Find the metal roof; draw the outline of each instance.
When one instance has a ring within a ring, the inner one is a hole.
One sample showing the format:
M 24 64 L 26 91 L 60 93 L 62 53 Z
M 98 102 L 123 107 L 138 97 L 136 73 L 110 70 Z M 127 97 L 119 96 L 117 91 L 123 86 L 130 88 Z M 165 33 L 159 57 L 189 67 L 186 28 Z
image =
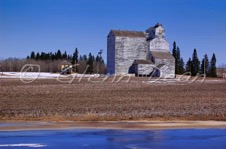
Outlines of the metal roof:
M 155 64 L 150 60 L 142 60 L 136 59 L 138 60 L 134 60 L 133 64 Z
M 166 59 L 175 59 L 170 52 L 164 52 L 154 51 L 150 51 L 151 55 L 155 58 Z
M 145 32 L 139 31 L 130 31 L 116 30 L 111 30 L 110 34 L 111 32 L 114 36 L 127 37 L 141 37 L 146 38 L 145 34 L 143 33 Z

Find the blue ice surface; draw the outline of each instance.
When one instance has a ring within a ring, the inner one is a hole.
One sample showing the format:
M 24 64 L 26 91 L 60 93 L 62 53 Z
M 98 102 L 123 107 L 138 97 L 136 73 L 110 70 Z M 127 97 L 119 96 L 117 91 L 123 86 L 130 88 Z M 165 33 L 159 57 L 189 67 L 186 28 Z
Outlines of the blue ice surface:
M 41 145 L 40 148 L 49 149 L 81 149 L 85 148 L 110 149 L 119 149 L 123 148 L 134 149 L 141 149 L 145 148 L 154 149 L 195 149 L 226 149 L 226 128 L 217 129 L 180 129 L 158 130 L 119 130 L 97 129 L 82 129 L 60 130 L 44 130 L 22 131 L 0 131 L 0 149 L 5 148 L 5 149 L 16 148 L 20 149 L 27 148 L 33 148 L 28 144 L 36 144 Z M 18 146 L 22 144 L 26 144 L 23 146 Z M 14 145 L 16 146 L 9 146 Z
M 16 127 L 21 126 L 34 126 L 47 125 L 51 125 L 51 123 L 50 122 L 46 123 L 48 122 L 15 122 L 17 123 L 11 122 L 0 122 L 0 128 L 3 127 L 7 127 L 18 126 Z

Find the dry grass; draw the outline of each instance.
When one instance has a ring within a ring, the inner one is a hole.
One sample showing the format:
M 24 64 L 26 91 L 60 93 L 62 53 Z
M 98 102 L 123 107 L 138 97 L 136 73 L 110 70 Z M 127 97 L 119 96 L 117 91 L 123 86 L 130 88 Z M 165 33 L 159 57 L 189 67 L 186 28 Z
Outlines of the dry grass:
M 121 82 L 119 83 L 111 83 L 110 80 L 103 83 L 91 83 L 84 79 L 79 84 L 77 79 L 71 85 L 58 82 L 53 79 L 48 79 L 37 80 L 30 84 L 25 84 L 16 79 L 0 79 L 0 120 L 83 120 L 154 120 L 226 120 L 226 83 L 195 83 L 183 85 L 181 84 L 145 84 L 141 82 L 146 78 L 134 78 L 128 83 Z

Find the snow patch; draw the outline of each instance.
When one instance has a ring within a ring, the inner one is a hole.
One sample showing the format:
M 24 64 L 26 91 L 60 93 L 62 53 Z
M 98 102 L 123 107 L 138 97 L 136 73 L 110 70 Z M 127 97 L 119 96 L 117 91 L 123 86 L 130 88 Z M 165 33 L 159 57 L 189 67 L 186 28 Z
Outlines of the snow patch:
M 77 78 L 81 78 L 82 76 L 82 78 L 97 77 L 100 75 L 96 74 L 91 74 L 93 75 L 85 74 L 74 74 L 66 75 L 62 75 L 59 73 L 53 73 L 37 72 L 2 72 L 4 73 L 0 73 L 0 78 L 19 78 L 28 80 L 37 79 L 37 78 L 40 79 L 49 79 L 54 78 L 52 79 L 61 78 L 66 78 L 70 77 L 70 78 L 74 77 Z
M 0 144 L 0 147 L 28 147 L 37 148 L 46 147 L 47 145 L 32 143 L 34 144 L 25 144 L 22 143 L 18 144 Z

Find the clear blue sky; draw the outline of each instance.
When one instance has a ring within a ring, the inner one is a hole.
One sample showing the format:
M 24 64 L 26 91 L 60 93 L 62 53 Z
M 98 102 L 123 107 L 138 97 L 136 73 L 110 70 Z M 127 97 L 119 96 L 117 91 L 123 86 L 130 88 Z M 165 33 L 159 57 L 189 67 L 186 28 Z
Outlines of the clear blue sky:
M 173 41 L 176 41 L 181 50 L 182 56 L 185 62 L 191 57 L 194 48 L 196 48 L 200 59 L 206 54 L 211 58 L 213 51 L 217 57 L 217 64 L 226 63 L 226 0 L 0 0 L 0 59 L 11 57 L 26 57 L 32 51 L 38 52 L 42 51 L 49 52 L 54 52 L 59 49 L 68 52 L 68 54 L 72 54 L 75 48 L 78 47 L 80 54 L 87 54 L 91 52 L 96 55 L 100 48 L 104 50 L 103 55 L 106 61 L 107 35 L 111 29 L 132 30 L 136 30 L 143 31 L 149 27 L 155 25 L 158 21 L 163 25 L 166 31 L 166 37 L 172 50 Z

